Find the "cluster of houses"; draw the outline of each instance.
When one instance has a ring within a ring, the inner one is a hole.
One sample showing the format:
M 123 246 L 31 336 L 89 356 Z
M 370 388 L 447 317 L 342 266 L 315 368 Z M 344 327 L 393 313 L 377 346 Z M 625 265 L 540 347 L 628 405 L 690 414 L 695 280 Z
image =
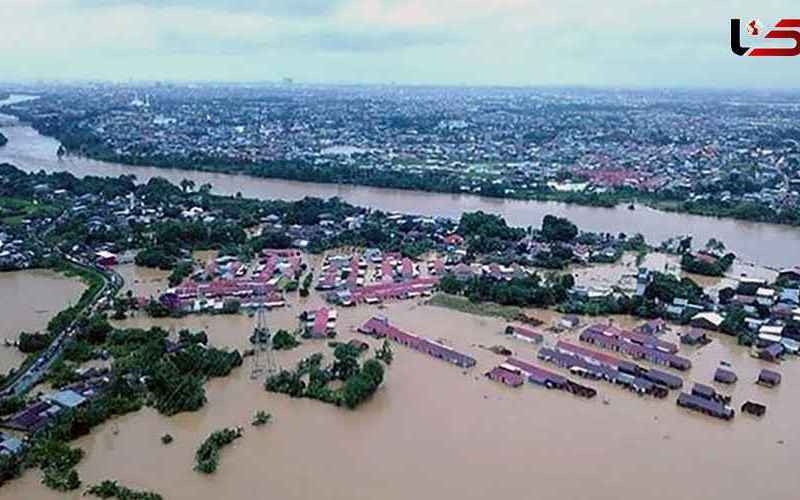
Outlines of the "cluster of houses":
M 800 319 L 800 268 L 789 268 L 779 271 L 777 282 L 785 285 L 769 285 L 765 279 L 744 277 L 740 278 L 734 295 L 730 302 L 742 306 L 746 312 L 755 315 L 760 308 L 767 309 L 772 317 L 779 319 Z
M 5 271 L 26 269 L 31 267 L 37 257 L 38 252 L 36 248 L 31 248 L 32 243 L 19 235 L 6 232 L 0 231 L 0 269 Z
M 740 305 L 749 316 L 744 320 L 747 328 L 753 334 L 754 340 L 752 348 L 754 355 L 767 361 L 778 362 L 787 354 L 798 354 L 800 349 L 800 301 L 800 268 L 789 268 L 780 271 L 776 283 L 784 284 L 769 286 L 764 280 L 742 278 L 731 301 Z
M 297 250 L 283 250 L 265 249 L 255 263 L 249 266 L 234 257 L 224 256 L 210 260 L 204 268 L 196 271 L 179 285 L 162 294 L 159 299 L 161 303 L 171 310 L 187 312 L 222 311 L 229 302 L 236 301 L 243 307 L 250 308 L 263 306 L 269 308 L 281 307 L 285 305 L 285 298 L 280 283 L 297 280 L 304 266 L 301 252 Z
M 735 410 L 729 406 L 730 401 L 730 397 L 719 393 L 712 387 L 699 383 L 695 383 L 691 392 L 682 392 L 676 401 L 677 405 L 694 411 L 725 420 L 730 420 L 734 418 L 735 414 Z
M 541 348 L 538 355 L 539 359 L 569 370 L 572 373 L 585 378 L 596 380 L 603 380 L 613 384 L 621 386 L 640 394 L 648 394 L 658 398 L 665 398 L 668 394 L 668 390 L 680 388 L 683 384 L 682 378 L 656 370 L 650 370 L 629 362 L 625 361 L 563 341 L 559 341 L 554 348 Z
M 0 420 L 0 427 L 18 434 L 0 434 L 0 452 L 18 453 L 22 448 L 21 435 L 29 435 L 34 434 L 44 429 L 59 415 L 64 411 L 80 407 L 100 395 L 109 382 L 109 378 L 105 376 L 97 376 L 75 383 L 49 395 L 43 396 L 29 403 L 26 407 L 14 414 Z
M 800 354 L 800 268 L 789 268 L 780 271 L 776 283 L 769 285 L 765 279 L 746 277 L 740 278 L 732 296 L 724 301 L 726 306 L 740 307 L 745 313 L 744 325 L 752 340 L 752 355 L 768 361 L 778 362 L 787 354 Z M 701 330 L 720 331 L 726 318 L 717 311 L 702 310 L 691 315 L 690 325 L 695 328 L 680 339 L 687 344 L 703 344 L 709 341 Z M 692 304 L 684 304 L 686 308 Z
M 356 254 L 348 256 L 326 256 L 322 263 L 321 272 L 316 288 L 326 292 L 326 298 L 330 303 L 345 306 L 352 306 L 363 303 L 370 304 L 377 304 L 388 300 L 407 299 L 430 295 L 438 283 L 440 278 L 434 274 L 421 275 L 418 264 L 408 258 L 395 253 L 382 253 L 376 249 L 370 249 L 362 255 Z M 377 265 L 371 280 L 368 274 L 370 262 Z
M 735 415 L 734 409 L 730 406 L 731 396 L 720 393 L 712 387 L 701 383 L 695 383 L 691 391 L 681 393 L 676 401 L 677 405 L 692 410 L 714 417 L 730 421 Z M 738 375 L 730 369 L 728 364 L 723 362 L 716 370 L 713 377 L 714 382 L 725 385 L 736 384 L 739 379 Z M 761 369 L 755 382 L 759 385 L 772 389 L 781 383 L 781 373 L 766 369 Z M 742 412 L 762 417 L 766 412 L 766 405 L 752 401 L 746 401 L 741 408 Z
M 581 341 L 609 350 L 623 353 L 636 359 L 646 360 L 653 363 L 684 371 L 691 369 L 691 361 L 677 354 L 678 346 L 672 343 L 664 341 L 653 335 L 625 330 L 608 324 L 594 324 L 585 329 L 579 336 Z
M 521 386 L 526 380 L 534 384 L 551 389 L 565 391 L 580 397 L 591 398 L 597 394 L 596 390 L 573 381 L 561 375 L 536 366 L 528 362 L 511 357 L 485 374 L 490 379 L 514 387 Z

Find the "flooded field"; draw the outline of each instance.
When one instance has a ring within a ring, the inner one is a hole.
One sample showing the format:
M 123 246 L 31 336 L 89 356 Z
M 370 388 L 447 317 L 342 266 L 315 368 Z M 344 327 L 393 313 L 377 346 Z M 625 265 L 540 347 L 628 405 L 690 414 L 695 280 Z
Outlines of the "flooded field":
M 168 288 L 167 278 L 171 272 L 157 269 L 140 267 L 133 264 L 121 264 L 115 268 L 124 280 L 124 285 L 120 293 L 124 295 L 129 291 L 133 292 L 135 296 L 140 296 L 144 297 L 157 296 Z
M 0 303 L 0 362 L 0 372 L 5 373 L 10 369 L 19 365 L 26 357 L 15 347 L 8 347 L 3 344 L 5 340 L 15 341 L 20 331 L 35 332 L 44 329 L 51 317 L 72 303 L 77 301 L 85 287 L 79 280 L 65 277 L 54 272 L 41 270 L 31 270 L 4 273 L 0 273 L 0 288 L 2 299 Z
M 717 337 L 706 348 L 681 348 L 695 366 L 684 379 L 709 383 L 720 360 L 730 361 L 741 380 L 732 388 L 736 407 L 749 398 L 768 405 L 768 413 L 761 421 L 741 414 L 731 423 L 683 411 L 674 404 L 675 392 L 667 400 L 644 398 L 601 382 L 588 383 L 600 391 L 598 397 L 588 401 L 529 385 L 514 389 L 489 381 L 482 374 L 504 359 L 478 346 L 505 345 L 523 359 L 535 359 L 534 346 L 499 335 L 506 323 L 406 301 L 378 307 L 339 309 L 338 339 L 366 338 L 353 330 L 374 314 L 384 314 L 402 328 L 446 343 L 477 358 L 479 365 L 467 371 L 396 345 L 395 358 L 384 385 L 369 402 L 355 412 L 265 392 L 260 381 L 251 381 L 248 361 L 230 377 L 207 384 L 209 404 L 200 412 L 166 418 L 149 409 L 112 421 L 75 443 L 88 453 L 78 468 L 85 485 L 111 478 L 133 487 L 155 490 L 168 499 L 271 498 L 283 499 L 388 500 L 413 498 L 478 499 L 534 495 L 540 499 L 625 499 L 792 498 L 800 484 L 794 470 L 800 451 L 795 419 L 800 409 L 795 383 L 800 379 L 800 365 L 794 360 L 779 366 L 786 382 L 773 391 L 752 384 L 760 367 L 767 367 L 729 339 Z M 135 317 L 120 323 L 124 326 L 206 329 L 212 343 L 244 349 L 254 320 L 244 315 L 230 316 L 193 316 L 181 320 Z M 211 477 L 192 471 L 194 450 L 209 432 L 231 424 L 245 426 L 245 437 L 223 451 L 219 471 Z M 79 499 L 81 493 L 57 494 L 40 485 L 38 470 L 0 488 L 0 499 Z M 271 328 L 295 328 L 299 311 L 322 304 L 321 298 L 315 294 L 307 299 L 293 298 L 289 307 L 268 313 Z M 300 349 L 277 355 L 280 365 L 290 367 L 301 357 L 317 351 L 330 352 L 323 341 L 305 341 Z M 271 412 L 275 421 L 263 428 L 249 427 L 249 420 L 256 409 Z M 531 310 L 531 314 L 550 322 L 557 318 L 551 311 Z M 166 447 L 159 440 L 163 433 L 173 434 L 176 442 Z M 618 324 L 634 326 L 632 318 L 613 318 Z M 548 334 L 547 343 L 556 342 L 556 334 Z M 576 331 L 560 338 L 575 338 Z M 675 330 L 666 337 L 675 341 Z M 669 488 L 653 487 L 664 482 Z

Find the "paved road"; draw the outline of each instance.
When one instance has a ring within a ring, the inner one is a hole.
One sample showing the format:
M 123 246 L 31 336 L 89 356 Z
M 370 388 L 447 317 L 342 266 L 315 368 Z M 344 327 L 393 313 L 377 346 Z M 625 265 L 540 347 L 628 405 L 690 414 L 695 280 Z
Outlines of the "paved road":
M 74 321 L 56 337 L 49 347 L 15 380 L 13 384 L 0 393 L 0 397 L 18 396 L 26 393 L 45 376 L 53 364 L 60 356 L 65 348 L 74 338 L 76 331 L 76 322 L 81 313 L 88 310 L 92 312 L 96 311 L 101 300 L 109 301 L 123 286 L 124 280 L 117 272 L 111 269 L 99 267 L 89 263 L 82 259 L 67 255 L 63 256 L 74 265 L 101 273 L 104 279 L 103 285 L 92 301 L 79 311 Z

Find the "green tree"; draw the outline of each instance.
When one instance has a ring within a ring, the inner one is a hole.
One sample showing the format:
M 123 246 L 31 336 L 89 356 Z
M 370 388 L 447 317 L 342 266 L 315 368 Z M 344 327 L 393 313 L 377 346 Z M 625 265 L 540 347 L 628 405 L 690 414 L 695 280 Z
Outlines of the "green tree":
M 376 352 L 375 357 L 383 362 L 388 365 L 392 364 L 393 358 L 393 352 L 390 344 L 388 340 L 384 340 L 382 347 Z
M 368 359 L 364 364 L 362 371 L 363 375 L 367 377 L 372 382 L 375 387 L 379 386 L 383 382 L 384 374 L 384 368 L 377 360 L 373 359 Z
M 332 369 L 334 376 L 340 380 L 346 380 L 359 371 L 359 366 L 358 359 L 360 352 L 357 348 L 348 344 L 338 344 L 334 350 L 334 356 L 335 360 Z
M 542 234 L 545 239 L 549 241 L 556 241 L 567 242 L 573 240 L 578 234 L 578 230 L 577 226 L 567 219 L 550 215 L 549 214 L 544 216 L 542 223 Z

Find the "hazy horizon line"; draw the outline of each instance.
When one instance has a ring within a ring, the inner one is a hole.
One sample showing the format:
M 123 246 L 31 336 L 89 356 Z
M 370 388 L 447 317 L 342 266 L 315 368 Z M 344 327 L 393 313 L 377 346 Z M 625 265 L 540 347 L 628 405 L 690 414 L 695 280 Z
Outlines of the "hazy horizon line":
M 733 87 L 729 86 L 697 85 L 678 84 L 661 86 L 637 85 L 569 84 L 565 83 L 551 84 L 532 84 L 450 83 L 354 81 L 316 81 L 296 80 L 290 77 L 283 77 L 276 79 L 252 80 L 227 80 L 167 78 L 159 79 L 130 79 L 124 80 L 96 78 L 46 78 L 10 80 L 0 79 L 0 86 L 29 85 L 84 85 L 97 84 L 126 86 L 139 86 L 165 84 L 178 85 L 231 86 L 240 86 L 329 87 L 376 87 L 421 88 L 508 89 L 564 89 L 587 90 L 649 91 L 704 91 L 727 92 L 752 92 L 756 93 L 779 92 L 785 93 L 800 92 L 800 87 L 774 87 L 752 86 Z

